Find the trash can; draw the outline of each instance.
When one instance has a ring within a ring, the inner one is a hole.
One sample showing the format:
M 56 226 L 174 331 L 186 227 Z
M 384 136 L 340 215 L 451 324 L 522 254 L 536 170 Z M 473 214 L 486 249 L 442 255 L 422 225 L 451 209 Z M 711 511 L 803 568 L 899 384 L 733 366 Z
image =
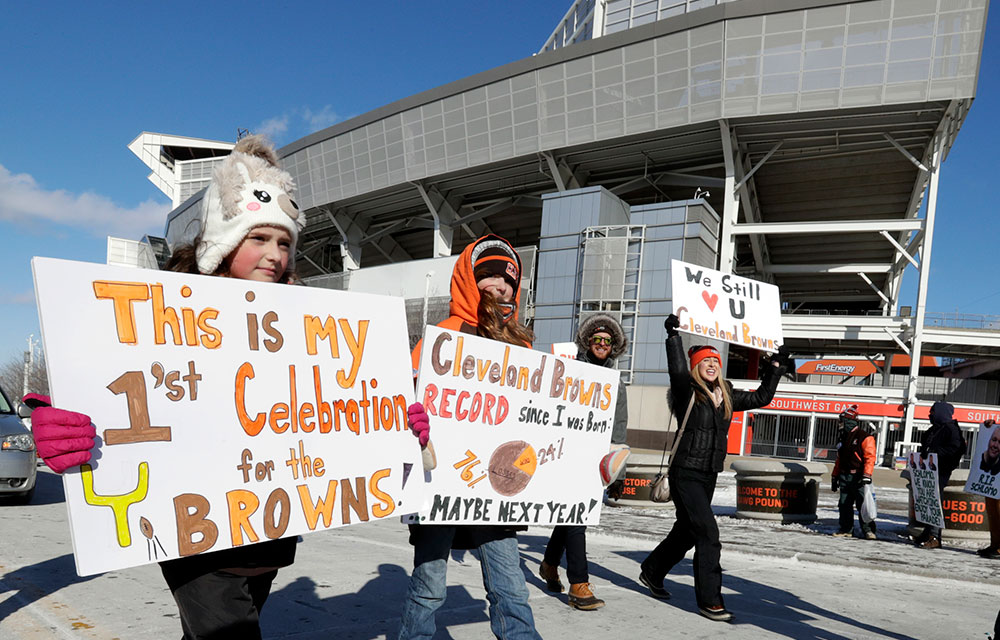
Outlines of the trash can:
M 790 462 L 771 460 L 744 460 L 733 461 L 732 468 L 736 472 L 737 504 L 735 517 L 752 519 L 775 520 L 784 523 L 813 523 L 816 519 L 819 481 L 827 467 L 823 464 L 803 462 Z

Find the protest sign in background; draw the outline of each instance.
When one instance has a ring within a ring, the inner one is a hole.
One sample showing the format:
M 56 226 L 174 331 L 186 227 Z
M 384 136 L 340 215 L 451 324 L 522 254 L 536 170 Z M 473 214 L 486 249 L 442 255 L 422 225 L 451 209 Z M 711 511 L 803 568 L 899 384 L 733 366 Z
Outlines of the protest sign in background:
M 915 520 L 919 522 L 942 528 L 945 526 L 939 490 L 937 465 L 938 459 L 937 453 L 932 453 L 922 458 L 918 452 L 910 452 L 908 459 L 908 466 L 910 474 L 910 482 L 913 499 Z
M 88 414 L 97 428 L 99 446 L 91 463 L 65 473 L 64 484 L 78 572 L 83 575 L 399 515 L 420 506 L 422 495 L 419 446 L 408 429 L 406 410 L 414 394 L 402 299 L 302 287 L 35 258 L 33 269 L 51 391 L 55 406 Z
M 419 521 L 455 524 L 598 524 L 603 490 L 598 469 L 601 458 L 608 453 L 618 389 L 618 371 L 437 327 L 427 327 L 421 349 L 417 396 L 430 415 L 431 436 L 437 457 L 437 467 L 431 474 L 426 503 L 419 516 Z
M 671 261 L 672 298 L 674 313 L 680 320 L 680 331 L 765 351 L 775 351 L 783 344 L 779 291 L 776 286 L 676 260 Z
M 981 425 L 978 433 L 976 449 L 973 454 L 968 477 L 965 487 L 965 492 L 996 499 L 1000 496 L 1000 481 L 998 477 L 1000 473 L 1000 426 L 993 425 L 989 426 Z

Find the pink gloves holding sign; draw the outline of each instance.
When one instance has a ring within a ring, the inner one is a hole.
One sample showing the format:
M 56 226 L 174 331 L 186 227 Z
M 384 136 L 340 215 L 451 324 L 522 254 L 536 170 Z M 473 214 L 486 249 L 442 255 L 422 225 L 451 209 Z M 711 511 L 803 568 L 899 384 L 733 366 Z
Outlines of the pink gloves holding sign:
M 96 429 L 88 415 L 52 407 L 49 397 L 36 394 L 28 394 L 21 401 L 26 405 L 33 408 L 31 416 L 32 430 L 38 454 L 49 468 L 60 474 L 67 469 L 88 462 L 91 458 L 91 450 L 94 446 L 94 440 Z

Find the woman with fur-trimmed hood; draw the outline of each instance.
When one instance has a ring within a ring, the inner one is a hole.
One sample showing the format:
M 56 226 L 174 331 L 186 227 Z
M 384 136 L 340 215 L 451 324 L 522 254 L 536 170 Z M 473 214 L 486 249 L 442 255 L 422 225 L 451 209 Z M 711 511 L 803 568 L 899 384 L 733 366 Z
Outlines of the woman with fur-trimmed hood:
M 558 575 L 558 567 L 565 551 L 567 562 L 567 577 L 570 583 L 568 603 L 571 607 L 582 610 L 593 610 L 604 606 L 605 602 L 594 596 L 590 582 L 586 553 L 586 526 L 555 526 L 538 572 L 550 591 L 561 593 L 565 589 Z M 575 341 L 578 347 L 577 360 L 604 367 L 613 368 L 617 360 L 626 350 L 627 340 L 619 322 L 606 313 L 595 313 L 586 317 L 580 324 Z M 625 444 L 628 420 L 625 384 L 620 381 L 611 440 L 611 452 L 602 460 L 601 469 L 602 479 L 608 487 L 608 496 L 614 498 L 620 497 L 622 481 L 616 478 L 624 471 L 629 450 Z

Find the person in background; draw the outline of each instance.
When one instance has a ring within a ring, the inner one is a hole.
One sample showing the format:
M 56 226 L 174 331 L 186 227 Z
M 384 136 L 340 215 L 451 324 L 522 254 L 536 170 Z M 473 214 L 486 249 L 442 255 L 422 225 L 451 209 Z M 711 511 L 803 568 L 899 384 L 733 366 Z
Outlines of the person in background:
M 976 551 L 980 556 L 989 559 L 1000 559 L 1000 499 L 988 497 L 984 497 L 984 503 L 987 521 L 990 533 L 990 544 Z M 1000 475 L 1000 428 L 996 428 L 994 420 L 988 419 L 982 423 L 984 428 L 992 428 L 991 436 L 978 466 L 980 471 L 994 475 Z M 1000 625 L 1000 614 L 998 614 L 998 625 Z
M 249 136 L 239 141 L 225 161 L 214 170 L 212 180 L 201 203 L 200 233 L 192 244 L 176 248 L 165 269 L 176 272 L 211 275 L 262 282 L 290 283 L 294 278 L 294 249 L 305 219 L 291 198 L 293 185 L 291 175 L 279 168 L 277 157 L 271 145 L 260 136 Z M 169 560 L 159 566 L 178 607 L 184 640 L 237 638 L 251 640 L 261 638 L 260 615 L 279 568 L 290 565 L 294 560 L 297 536 Z M 32 411 L 32 427 L 39 455 L 53 471 L 59 473 L 91 460 L 96 430 L 89 416 L 44 405 Z M 205 424 L 208 431 L 218 425 Z
M 919 452 L 921 463 L 929 454 L 936 453 L 938 461 L 937 468 L 940 495 L 943 502 L 944 492 L 952 473 L 959 463 L 966 449 L 966 445 L 958 423 L 953 419 L 954 407 L 947 402 L 937 401 L 932 406 L 929 413 L 930 427 L 922 434 Z M 928 524 L 914 540 L 916 546 L 925 549 L 941 548 L 942 529 Z
M 404 604 L 399 640 L 430 639 L 436 634 L 436 612 L 444 604 L 447 594 L 447 562 L 452 549 L 472 549 L 479 558 L 487 597 L 492 631 L 497 638 L 504 640 L 534 640 L 540 638 L 535 628 L 526 581 L 520 565 L 516 528 L 496 525 L 468 525 L 412 524 L 410 528 L 410 541 L 414 548 L 414 563 Z M 533 333 L 518 322 L 517 313 L 520 294 L 521 261 L 511 244 L 503 238 L 491 234 L 480 238 L 465 248 L 455 265 L 451 282 L 450 316 L 437 326 L 529 348 L 534 338 Z M 417 402 L 409 408 L 412 428 L 424 448 L 424 467 L 428 470 L 434 466 L 426 452 L 432 449 L 429 420 L 423 407 Z M 418 343 L 412 353 L 413 371 L 418 372 L 422 343 Z
M 586 553 L 586 525 L 561 525 L 554 528 L 539 568 L 539 574 L 550 591 L 561 593 L 565 588 L 559 577 L 558 567 L 565 552 L 567 565 L 567 577 L 570 583 L 567 603 L 573 608 L 583 610 L 594 610 L 604 606 L 605 602 L 593 595 L 593 587 L 590 583 Z M 578 349 L 577 360 L 613 369 L 617 359 L 626 350 L 627 340 L 620 324 L 612 316 L 602 313 L 596 313 L 586 317 L 577 331 L 576 342 Z M 624 383 L 620 380 L 611 439 L 611 451 L 602 462 L 602 481 L 608 485 L 608 495 L 613 499 L 620 497 L 623 481 L 618 479 L 624 470 L 629 452 L 626 443 L 628 416 L 626 391 Z
M 780 379 L 789 364 L 788 351 L 782 346 L 763 368 L 761 385 L 754 392 L 736 391 L 722 375 L 721 354 L 710 345 L 695 345 L 689 349 L 687 362 L 678 330 L 680 323 L 676 315 L 670 314 L 664 324 L 668 336 L 666 343 L 668 371 L 670 380 L 668 399 L 676 416 L 683 416 L 694 399 L 689 418 L 668 472 L 670 492 L 675 508 L 676 520 L 669 534 L 642 562 L 639 580 L 655 598 L 667 599 L 671 594 L 662 586 L 665 575 L 694 547 L 694 579 L 696 600 L 700 614 L 713 621 L 731 621 L 734 615 L 725 608 L 722 593 L 721 547 L 718 528 L 711 505 L 718 474 L 722 471 L 727 449 L 728 430 L 733 412 L 763 407 L 771 402 Z
M 841 428 L 837 457 L 832 471 L 831 490 L 840 491 L 839 504 L 839 530 L 832 535 L 848 537 L 853 536 L 853 510 L 857 508 L 862 538 L 876 540 L 876 522 L 866 522 L 861 514 L 861 508 L 864 498 L 865 485 L 871 485 L 876 458 L 876 444 L 874 436 L 865 429 L 858 420 L 857 405 L 853 405 L 840 414 Z

